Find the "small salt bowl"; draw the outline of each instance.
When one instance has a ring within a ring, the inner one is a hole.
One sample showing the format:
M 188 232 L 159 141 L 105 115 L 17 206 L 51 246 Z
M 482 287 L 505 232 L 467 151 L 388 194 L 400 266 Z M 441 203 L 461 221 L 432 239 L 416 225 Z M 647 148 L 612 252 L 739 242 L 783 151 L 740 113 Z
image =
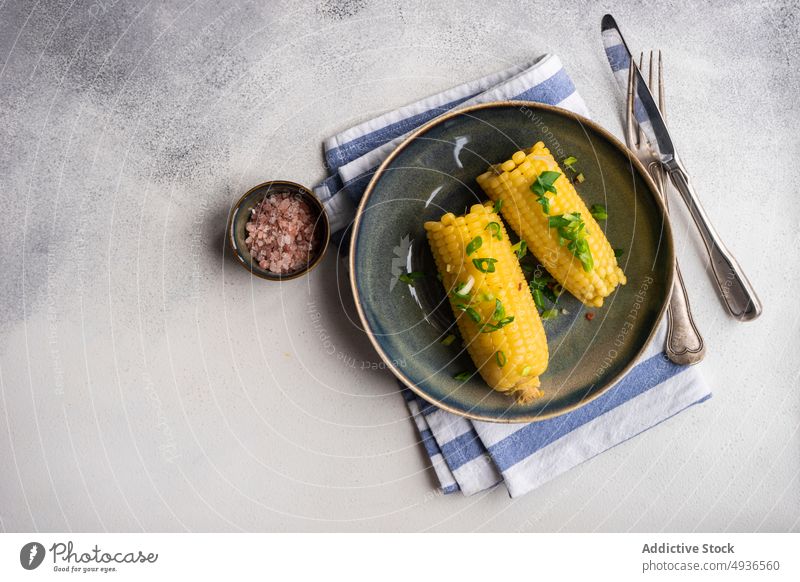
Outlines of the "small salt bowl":
M 232 208 L 228 223 L 228 239 L 237 261 L 251 273 L 263 279 L 274 281 L 285 281 L 299 277 L 307 273 L 319 263 L 327 250 L 330 236 L 329 222 L 323 205 L 306 187 L 293 182 L 277 180 L 263 183 L 248 190 Z M 246 240 L 248 236 L 247 225 L 253 215 L 253 209 L 268 197 L 286 195 L 290 198 L 297 198 L 306 203 L 311 212 L 316 240 L 313 250 L 309 253 L 302 265 L 284 273 L 274 272 L 260 267 L 252 256 Z

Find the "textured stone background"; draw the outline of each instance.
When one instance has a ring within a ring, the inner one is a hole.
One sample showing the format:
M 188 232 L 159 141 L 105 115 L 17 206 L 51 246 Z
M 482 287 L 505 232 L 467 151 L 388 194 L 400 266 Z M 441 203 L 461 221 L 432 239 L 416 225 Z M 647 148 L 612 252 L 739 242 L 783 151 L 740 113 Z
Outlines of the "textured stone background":
M 799 155 L 798 2 L 586 2 L 432 2 L 369 0 L 297 2 L 135 2 L 127 0 L 9 1 L 0 4 L 0 416 L 0 530 L 800 530 L 800 392 L 798 388 L 798 221 L 796 162 Z M 602 52 L 598 23 L 606 10 L 613 10 L 633 47 L 665 50 L 671 124 L 706 207 L 762 295 L 766 314 L 754 324 L 737 324 L 726 317 L 705 272 L 700 243 L 682 215 L 675 217 L 679 254 L 710 353 L 704 368 L 716 397 L 515 501 L 499 490 L 469 498 L 438 496 L 415 432 L 388 373 L 359 370 L 377 358 L 349 318 L 349 300 L 338 293 L 342 272 L 334 253 L 309 278 L 282 286 L 253 280 L 223 253 L 222 236 L 228 208 L 246 188 L 265 179 L 287 178 L 311 185 L 324 175 L 319 144 L 324 137 L 379 112 L 548 51 L 559 53 L 597 120 L 619 135 L 621 100 Z

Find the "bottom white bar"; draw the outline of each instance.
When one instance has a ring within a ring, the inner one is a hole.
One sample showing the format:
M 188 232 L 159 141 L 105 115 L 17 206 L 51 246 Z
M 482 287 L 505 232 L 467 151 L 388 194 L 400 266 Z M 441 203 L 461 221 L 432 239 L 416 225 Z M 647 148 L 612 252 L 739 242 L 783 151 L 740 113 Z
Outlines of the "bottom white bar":
M 498 581 L 550 579 L 620 580 L 800 580 L 799 534 L 357 534 L 42 534 L 0 534 L 0 580 L 100 579 L 107 580 L 302 580 L 367 580 L 452 579 Z

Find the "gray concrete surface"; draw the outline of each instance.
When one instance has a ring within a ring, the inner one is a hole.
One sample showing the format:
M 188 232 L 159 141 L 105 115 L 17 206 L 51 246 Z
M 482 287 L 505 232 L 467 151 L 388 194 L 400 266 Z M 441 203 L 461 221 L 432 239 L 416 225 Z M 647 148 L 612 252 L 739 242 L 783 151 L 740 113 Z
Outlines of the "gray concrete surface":
M 7 1 L 0 4 L 0 418 L 0 530 L 196 531 L 201 530 L 500 530 L 505 531 L 800 530 L 800 392 L 798 388 L 798 155 L 798 2 L 578 2 L 433 2 L 370 0 L 296 2 L 135 2 L 127 0 Z M 308 279 L 280 285 L 253 280 L 223 253 L 222 232 L 229 207 L 247 187 L 266 179 L 287 178 L 311 185 L 324 175 L 319 144 L 324 137 L 376 113 L 545 52 L 559 53 L 597 120 L 621 136 L 619 93 L 608 70 L 598 33 L 601 15 L 612 10 L 634 47 L 664 49 L 672 128 L 708 210 L 757 287 L 766 308 L 760 321 L 741 325 L 726 317 L 705 272 L 700 245 L 684 214 L 676 217 L 678 250 L 700 324 L 711 345 L 704 371 L 716 394 L 712 400 L 571 471 L 522 499 L 511 501 L 501 489 L 469 498 L 439 495 L 395 384 L 386 372 L 369 369 L 377 357 L 349 319 L 349 300 L 338 293 L 344 272 L 333 254 Z

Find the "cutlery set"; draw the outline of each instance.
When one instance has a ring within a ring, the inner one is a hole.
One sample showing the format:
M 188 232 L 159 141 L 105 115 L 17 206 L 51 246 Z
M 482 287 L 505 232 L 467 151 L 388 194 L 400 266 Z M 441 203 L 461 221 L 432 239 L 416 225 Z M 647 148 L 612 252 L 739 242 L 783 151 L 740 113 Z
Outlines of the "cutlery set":
M 625 118 L 625 135 L 627 146 L 649 172 L 665 205 L 669 210 L 668 193 L 670 184 L 679 192 L 691 215 L 707 251 L 710 267 L 721 298 L 730 315 L 741 322 L 756 319 L 762 312 L 762 305 L 741 267 L 722 241 L 702 206 L 684 165 L 679 157 L 666 123 L 663 58 L 661 51 L 649 53 L 648 58 L 641 52 L 638 66 L 612 15 L 605 15 L 602 21 L 601 30 L 612 71 L 628 70 L 624 88 L 626 97 Z M 676 261 L 676 276 L 668 310 L 668 326 L 665 350 L 669 359 L 678 364 L 693 364 L 702 360 L 705 354 L 705 343 L 692 316 L 688 295 L 679 266 Z M 642 72 L 647 64 L 647 82 Z M 619 82 L 623 82 L 623 75 L 615 75 Z M 653 95 L 653 89 L 658 94 L 658 103 Z

